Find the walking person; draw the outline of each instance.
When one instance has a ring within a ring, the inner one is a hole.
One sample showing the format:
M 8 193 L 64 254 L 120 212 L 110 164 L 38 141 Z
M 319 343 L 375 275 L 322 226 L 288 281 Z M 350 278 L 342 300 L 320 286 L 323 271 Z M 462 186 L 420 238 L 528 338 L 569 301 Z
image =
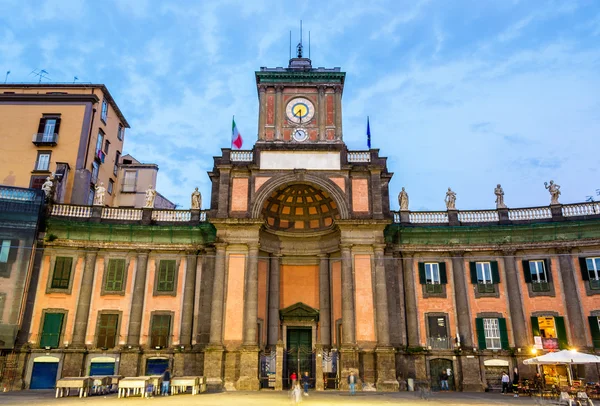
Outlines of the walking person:
M 294 390 L 296 386 L 297 379 L 297 375 L 295 371 L 294 370 L 290 376 L 291 384 L 292 391 L 293 390 Z
M 448 378 L 449 378 L 446 370 L 444 370 L 440 373 L 440 377 L 439 375 L 441 389 L 442 391 L 446 390 L 447 392 L 449 389 L 448 382 Z
M 308 392 L 310 381 L 309 372 L 308 374 L 307 370 L 302 378 L 302 382 L 304 390 L 304 396 L 309 396 Z
M 302 391 L 299 384 L 295 384 L 292 389 L 291 394 L 292 404 L 297 404 L 301 402 L 302 400 Z
M 349 386 L 349 390 L 351 395 L 355 395 L 355 392 L 356 378 L 354 374 L 354 372 L 350 372 L 350 374 L 347 379 L 348 384 Z
M 169 394 L 169 387 L 171 376 L 169 369 L 167 368 L 164 372 L 162 378 L 162 388 L 161 392 L 162 396 L 168 396 Z
M 510 381 L 510 379 L 507 373 L 503 371 L 501 380 L 502 382 L 502 394 L 504 395 L 507 393 Z
M 512 385 L 512 389 L 514 396 L 514 397 L 518 397 L 519 376 L 518 369 L 516 368 L 514 368 L 514 371 Z

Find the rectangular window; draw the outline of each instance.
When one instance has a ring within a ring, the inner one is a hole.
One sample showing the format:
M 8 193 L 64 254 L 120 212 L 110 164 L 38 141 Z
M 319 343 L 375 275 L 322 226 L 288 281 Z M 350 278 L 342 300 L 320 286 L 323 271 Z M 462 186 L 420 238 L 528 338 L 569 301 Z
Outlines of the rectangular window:
M 176 260 L 160 260 L 158 274 L 156 291 L 161 292 L 173 292 L 175 289 L 175 284 Z
M 71 272 L 73 258 L 69 257 L 56 257 L 53 275 L 51 283 L 51 289 L 68 289 L 69 287 Z
M 95 151 L 95 156 L 99 156 L 98 153 L 102 151 L 102 149 L 104 141 L 104 136 L 102 132 L 99 132 L 98 135 Z
M 119 162 L 121 155 L 122 154 L 118 151 L 116 151 L 115 161 L 113 171 L 113 173 L 116 177 L 118 173 L 118 168 Z
M 7 263 L 11 246 L 11 240 L 1 240 L 0 243 L 0 263 Z
M 105 291 L 110 292 L 120 292 L 124 290 L 125 264 L 125 259 L 109 259 L 108 263 L 107 272 L 105 280 Z
M 46 175 L 41 176 L 39 175 L 32 175 L 30 179 L 30 188 L 37 189 L 41 189 L 46 180 Z
M 88 195 L 88 205 L 93 205 L 95 195 L 95 191 L 94 187 L 90 187 L 90 189 Z
M 113 192 L 114 182 L 112 179 L 109 179 L 108 188 L 107 190 L 110 195 L 112 195 Z
M 108 103 L 106 99 L 104 99 L 102 103 L 102 107 L 101 116 L 102 121 L 106 122 L 108 111 Z
M 123 125 L 119 123 L 118 128 L 117 138 L 121 141 L 123 141 L 124 130 Z
M 39 152 L 38 155 L 36 164 L 35 169 L 37 171 L 49 171 L 51 154 L 50 152 Z
M 91 183 L 95 184 L 98 180 L 99 170 L 99 164 L 95 161 L 93 161 L 92 164 L 92 170 L 91 179 Z
M 585 259 L 587 267 L 587 271 L 589 276 L 589 284 L 591 289 L 600 289 L 600 257 L 594 257 L 590 258 Z
M 537 321 L 539 333 L 539 335 L 541 338 L 542 349 L 549 350 L 557 350 L 560 348 L 557 328 L 556 321 L 556 317 L 537 317 Z
M 110 141 L 106 139 L 104 149 L 105 154 L 108 154 L 110 145 Z
M 448 332 L 446 320 L 446 316 L 428 316 L 427 319 L 429 331 L 428 346 L 434 349 L 450 349 L 450 340 L 448 336 Z
M 57 120 L 53 118 L 49 118 L 45 120 L 42 141 L 45 142 L 49 142 L 53 141 L 54 137 Z
M 439 284 L 441 283 L 440 279 L 439 264 L 437 263 L 425 263 L 426 283 L 429 284 Z
M 60 313 L 45 313 L 43 324 L 42 331 L 40 338 L 40 348 L 58 348 L 60 340 L 60 336 L 62 329 L 64 314 Z
M 494 283 L 497 283 L 494 279 L 490 262 L 475 262 L 476 269 L 477 281 L 477 289 L 479 293 L 495 293 L 495 288 Z
M 151 334 L 151 338 L 150 343 L 151 347 L 167 347 L 169 339 L 170 329 L 171 315 L 153 315 L 152 320 Z
M 600 317 L 596 316 L 589 316 L 588 318 L 590 326 L 590 331 L 592 338 L 593 343 L 593 347 L 597 349 L 600 349 Z
M 99 318 L 98 326 L 97 339 L 97 348 L 114 348 L 116 344 L 117 338 L 118 314 L 101 314 Z
M 550 290 L 549 281 L 548 275 L 545 266 L 545 262 L 542 260 L 533 260 L 529 262 L 529 269 L 531 277 L 532 291 L 537 292 L 548 291 Z
M 498 320 L 494 318 L 490 319 L 485 317 L 483 320 L 484 331 L 486 344 L 486 349 L 501 349 L 501 342 L 499 325 Z
M 135 192 L 136 190 L 137 175 L 137 171 L 125 171 L 123 183 L 123 192 Z

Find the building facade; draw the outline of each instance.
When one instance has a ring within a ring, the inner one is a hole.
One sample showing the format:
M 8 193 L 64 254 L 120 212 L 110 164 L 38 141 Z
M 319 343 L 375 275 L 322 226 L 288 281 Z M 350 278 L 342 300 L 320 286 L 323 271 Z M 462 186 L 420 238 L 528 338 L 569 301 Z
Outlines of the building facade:
M 3 145 L 3 153 L 0 159 L 0 177 L 2 185 L 40 189 L 46 178 L 54 174 L 56 181 L 54 201 L 62 203 L 77 204 L 92 204 L 96 185 L 102 183 L 109 191 L 117 181 L 117 173 L 113 169 L 119 161 L 123 146 L 125 130 L 129 125 L 107 88 L 99 84 L 0 84 L 0 119 L 3 124 L 0 128 L 0 139 Z M 109 194 L 106 199 L 107 205 L 112 205 L 113 196 Z
M 173 210 L 154 208 L 102 208 L 85 205 L 63 205 L 49 218 L 29 332 L 19 344 L 25 359 L 21 373 L 24 387 L 51 387 L 56 377 L 116 373 L 126 376 L 160 373 L 169 365 L 175 375 L 204 375 L 211 387 L 231 389 L 287 388 L 291 372 L 309 372 L 316 390 L 346 388 L 346 377 L 353 371 L 369 390 L 394 391 L 404 387 L 409 378 L 437 385 L 439 372 L 450 370 L 452 387 L 459 390 L 481 390 L 497 386 L 500 372 L 518 367 L 523 377 L 534 373 L 521 362 L 533 353 L 568 347 L 589 351 L 600 350 L 600 203 L 587 203 L 529 208 L 467 211 L 413 212 L 402 202 L 400 212 L 391 212 L 388 186 L 392 176 L 378 150 L 349 151 L 343 141 L 341 104 L 346 74 L 339 69 L 312 68 L 309 58 L 292 58 L 287 68 L 263 68 L 255 74 L 259 99 L 258 139 L 251 151 L 222 150 L 209 174 L 212 184 L 210 209 Z M 578 374 L 592 376 L 595 371 L 582 369 Z

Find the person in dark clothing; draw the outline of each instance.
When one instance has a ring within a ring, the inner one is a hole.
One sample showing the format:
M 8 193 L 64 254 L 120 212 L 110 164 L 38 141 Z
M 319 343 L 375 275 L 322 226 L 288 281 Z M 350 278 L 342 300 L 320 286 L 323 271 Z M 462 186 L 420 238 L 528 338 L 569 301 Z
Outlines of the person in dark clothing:
M 304 396 L 308 396 L 309 395 L 308 392 L 310 381 L 309 373 L 308 372 L 304 372 L 306 373 L 302 376 L 302 380 L 304 391 Z
M 439 376 L 441 389 L 442 391 L 444 390 L 448 391 L 449 390 L 448 383 L 448 375 L 446 370 L 443 370 L 440 374 Z
M 169 387 L 171 376 L 169 369 L 167 368 L 163 374 L 162 379 L 162 387 L 161 394 L 164 396 L 168 396 L 169 392 Z
M 514 372 L 512 384 L 512 390 L 514 394 L 514 397 L 518 397 L 518 393 L 519 377 L 518 371 L 515 367 Z

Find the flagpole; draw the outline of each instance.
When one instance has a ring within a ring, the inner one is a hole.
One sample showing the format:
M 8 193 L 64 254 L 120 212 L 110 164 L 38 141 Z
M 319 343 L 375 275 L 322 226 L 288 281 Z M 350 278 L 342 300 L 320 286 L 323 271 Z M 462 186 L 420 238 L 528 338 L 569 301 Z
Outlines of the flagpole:
M 230 136 L 230 140 L 231 144 L 230 145 L 230 149 L 233 149 L 233 130 L 234 126 L 233 125 L 235 121 L 235 117 L 236 116 L 232 115 L 232 134 Z

